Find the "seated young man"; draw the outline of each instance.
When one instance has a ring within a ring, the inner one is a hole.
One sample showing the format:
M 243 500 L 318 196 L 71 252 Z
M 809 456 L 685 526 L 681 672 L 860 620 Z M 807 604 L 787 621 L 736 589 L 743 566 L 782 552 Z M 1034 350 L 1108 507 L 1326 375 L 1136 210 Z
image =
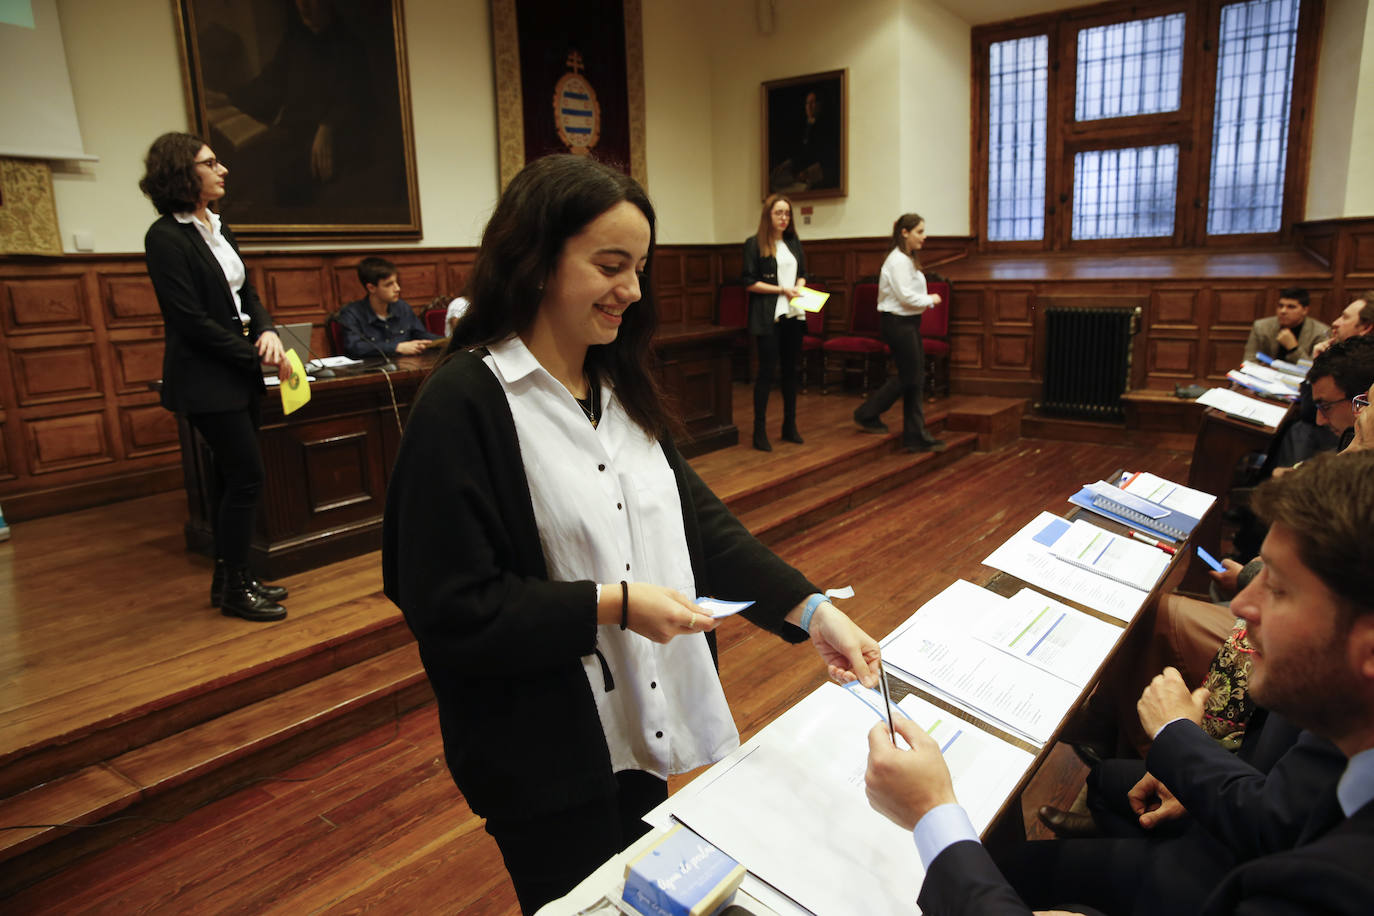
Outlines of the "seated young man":
M 1262 551 L 1265 568 L 1231 605 L 1248 625 L 1253 651 L 1249 689 L 1259 704 L 1306 730 L 1289 751 L 1333 746 L 1344 763 L 1336 784 L 1318 787 L 1309 768 L 1296 768 L 1284 785 L 1270 786 L 1274 776 L 1234 778 L 1233 768 L 1242 764 L 1201 733 L 1199 700 L 1173 672 L 1161 676 L 1141 698 L 1141 722 L 1155 737 L 1147 762 L 1158 783 L 1152 790 L 1161 806 L 1175 796 L 1229 858 L 1194 857 L 1176 860 L 1171 870 L 1145 872 L 1121 845 L 1149 840 L 1084 840 L 1099 845 L 1099 867 L 1044 869 L 1064 879 L 1032 904 L 1104 895 L 1115 913 L 1367 913 L 1374 891 L 1374 703 L 1374 454 L 1322 455 L 1255 491 L 1255 507 L 1272 525 Z M 1026 914 L 1029 909 L 986 853 L 955 798 L 939 747 L 918 727 L 899 718 L 896 725 L 912 749 L 895 748 L 883 723 L 869 733 L 868 797 L 874 808 L 912 832 L 926 872 L 918 901 L 925 914 Z M 1180 908 L 1176 901 L 1151 907 L 1146 901 L 1167 897 L 1173 884 L 1188 884 L 1199 896 Z M 1098 913 L 1091 903 L 1066 907 L 1071 912 Z M 1141 795 L 1140 813 L 1147 813 L 1153 802 Z
M 409 305 L 400 298 L 400 286 L 396 267 L 392 262 L 378 257 L 367 257 L 358 264 L 357 273 L 366 293 L 364 298 L 348 303 L 335 316 L 343 331 L 343 355 L 356 359 L 365 359 L 380 356 L 388 358 L 418 354 L 441 338 L 427 330 Z
M 1254 360 L 1258 352 L 1288 362 L 1312 357 L 1313 347 L 1326 336 L 1330 329 L 1326 324 L 1308 316 L 1310 298 L 1307 289 L 1293 287 L 1280 290 L 1275 316 L 1258 319 L 1254 322 L 1244 350 L 1244 360 Z

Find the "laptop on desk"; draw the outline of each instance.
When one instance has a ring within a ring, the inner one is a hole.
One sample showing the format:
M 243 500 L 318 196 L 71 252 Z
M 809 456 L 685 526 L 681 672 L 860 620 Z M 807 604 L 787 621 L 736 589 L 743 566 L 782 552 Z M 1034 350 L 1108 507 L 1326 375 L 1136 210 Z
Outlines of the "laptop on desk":
M 281 340 L 284 349 L 294 350 L 303 364 L 308 363 L 312 358 L 311 353 L 312 349 L 311 338 L 313 325 L 309 322 L 279 324 L 275 329 Z M 275 375 L 277 371 L 275 367 L 270 367 L 263 365 L 263 373 Z

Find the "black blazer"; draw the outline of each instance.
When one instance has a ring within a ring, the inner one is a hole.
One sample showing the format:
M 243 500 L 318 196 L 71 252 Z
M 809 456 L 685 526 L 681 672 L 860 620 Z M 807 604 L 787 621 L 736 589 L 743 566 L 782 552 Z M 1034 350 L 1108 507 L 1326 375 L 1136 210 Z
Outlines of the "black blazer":
M 164 320 L 165 338 L 161 401 L 166 409 L 185 414 L 220 412 L 243 409 L 265 392 L 257 350 L 252 342 L 274 325 L 248 279 L 239 292 L 244 311 L 250 318 L 250 334 L 245 337 L 223 269 L 194 225 L 181 223 L 168 214 L 155 221 L 145 235 L 146 264 Z M 222 225 L 222 232 L 237 253 L 238 247 L 227 225 Z
M 383 592 L 401 609 L 415 637 L 437 701 L 447 763 L 471 810 L 485 817 L 537 817 L 612 794 L 616 788 L 609 751 L 581 658 L 596 652 L 595 583 L 549 581 L 515 425 L 504 390 L 491 370 L 474 354 L 462 350 L 434 370 L 412 408 L 390 478 L 383 528 Z M 742 616 L 793 643 L 806 640 L 806 633 L 783 619 L 790 609 L 818 588 L 757 541 L 711 492 L 666 439 L 663 449 L 677 480 L 692 570 L 700 593 L 722 598 L 757 600 Z
M 742 278 L 748 286 L 756 282 L 778 283 L 776 258 L 772 256 L 760 257 L 757 236 L 750 236 L 744 243 Z M 750 293 L 748 325 L 751 334 L 758 336 L 772 334 L 774 327 L 774 316 L 777 294 Z M 806 278 L 805 258 L 799 239 L 784 237 L 784 241 L 797 261 L 797 279 Z

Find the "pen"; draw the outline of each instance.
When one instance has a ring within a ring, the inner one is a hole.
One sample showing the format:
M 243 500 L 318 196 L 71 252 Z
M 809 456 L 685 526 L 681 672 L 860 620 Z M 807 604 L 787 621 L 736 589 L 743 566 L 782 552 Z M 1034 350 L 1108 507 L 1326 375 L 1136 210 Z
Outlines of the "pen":
M 885 673 L 883 669 L 881 661 L 879 661 L 879 674 L 881 693 L 884 701 L 886 714 L 891 739 L 895 747 L 895 727 L 893 722 L 889 688 Z
M 1165 544 L 1153 538 L 1147 536 L 1136 531 L 1132 530 L 1130 533 L 1133 538 L 1144 543 L 1157 548 L 1165 552 L 1170 555 L 1174 555 L 1176 551 L 1174 547 Z

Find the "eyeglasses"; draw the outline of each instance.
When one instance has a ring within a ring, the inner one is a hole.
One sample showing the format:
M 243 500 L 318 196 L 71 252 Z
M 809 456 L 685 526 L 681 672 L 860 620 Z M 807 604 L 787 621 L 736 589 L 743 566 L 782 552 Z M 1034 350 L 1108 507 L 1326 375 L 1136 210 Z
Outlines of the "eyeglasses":
M 1346 402 L 1345 397 L 1327 401 L 1314 401 L 1314 407 L 1324 415 L 1329 417 L 1332 409 Z M 1368 404 L 1368 397 L 1366 393 L 1349 399 L 1353 415 L 1358 415 Z
M 212 158 L 201 160 L 195 160 L 193 164 L 207 167 L 212 172 L 216 171 L 221 164 L 217 158 L 211 157 Z

